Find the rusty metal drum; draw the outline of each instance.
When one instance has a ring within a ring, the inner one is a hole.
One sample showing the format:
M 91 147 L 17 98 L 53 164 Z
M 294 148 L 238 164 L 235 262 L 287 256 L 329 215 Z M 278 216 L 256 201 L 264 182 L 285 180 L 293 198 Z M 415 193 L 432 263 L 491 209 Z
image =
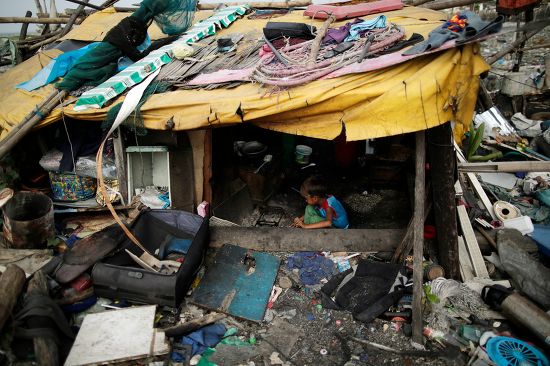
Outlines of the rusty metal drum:
M 3 230 L 5 238 L 11 247 L 20 249 L 23 248 L 29 249 L 38 248 L 44 248 L 48 238 L 55 235 L 54 222 L 53 202 L 49 197 L 41 193 L 27 192 L 19 192 L 12 197 L 2 208 L 4 221 Z

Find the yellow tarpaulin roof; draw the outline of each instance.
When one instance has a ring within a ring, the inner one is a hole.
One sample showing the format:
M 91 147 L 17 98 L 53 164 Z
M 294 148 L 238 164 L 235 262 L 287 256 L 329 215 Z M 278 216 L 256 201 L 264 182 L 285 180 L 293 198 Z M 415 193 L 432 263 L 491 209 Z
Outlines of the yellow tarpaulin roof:
M 175 130 L 186 130 L 249 122 L 261 127 L 277 131 L 326 139 L 338 137 L 344 127 L 348 141 L 388 136 L 430 128 L 451 120 L 455 121 L 455 133 L 461 136 L 464 126 L 468 126 L 472 118 L 479 82 L 478 75 L 487 70 L 488 66 L 479 55 L 479 46 L 474 44 L 421 57 L 380 70 L 317 81 L 281 92 L 271 93 L 257 84 L 247 83 L 233 89 L 197 90 L 179 90 L 152 95 L 141 108 L 146 128 L 162 130 L 166 128 L 166 122 L 172 118 Z M 59 51 L 47 51 L 28 60 L 0 77 L 0 115 L 1 137 L 33 110 L 43 97 L 53 90 L 50 85 L 31 93 L 13 88 L 17 83 L 28 80 Z M 408 37 L 414 32 L 426 35 L 444 20 L 444 14 L 430 10 L 405 6 L 403 10 L 384 13 L 389 20 L 403 27 Z M 109 10 L 95 13 L 96 20 L 88 18 L 80 27 L 69 34 L 76 34 L 80 40 L 97 40 L 99 29 L 86 25 L 91 20 L 111 25 L 111 17 L 120 15 Z M 247 33 L 254 29 L 261 30 L 269 20 L 249 20 L 245 16 L 218 34 Z M 108 108 L 74 112 L 71 104 L 62 108 L 65 115 L 76 119 L 100 121 L 105 118 Z M 302 12 L 294 12 L 271 21 L 321 23 L 302 16 Z M 42 122 L 41 126 L 60 119 L 61 109 L 57 108 Z M 202 19 L 212 12 L 198 12 L 197 18 Z M 88 29 L 87 34 L 78 30 Z

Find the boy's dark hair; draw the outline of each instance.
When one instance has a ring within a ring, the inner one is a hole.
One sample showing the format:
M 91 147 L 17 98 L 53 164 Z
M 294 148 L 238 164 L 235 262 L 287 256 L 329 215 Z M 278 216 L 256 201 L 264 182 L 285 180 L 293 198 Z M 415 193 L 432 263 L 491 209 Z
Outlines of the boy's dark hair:
M 303 182 L 300 190 L 303 195 L 307 194 L 311 196 L 315 196 L 324 197 L 327 195 L 328 191 L 326 180 L 322 176 L 318 175 L 315 175 L 308 178 Z

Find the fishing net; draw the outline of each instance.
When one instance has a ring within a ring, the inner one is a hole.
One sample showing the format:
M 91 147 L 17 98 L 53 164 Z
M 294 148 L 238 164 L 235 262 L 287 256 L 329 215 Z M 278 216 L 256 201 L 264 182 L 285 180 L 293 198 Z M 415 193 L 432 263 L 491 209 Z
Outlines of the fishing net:
M 143 0 L 139 9 L 129 17 L 124 19 L 107 33 L 104 42 L 90 50 L 78 59 L 62 81 L 56 84 L 56 87 L 62 90 L 73 91 L 84 85 L 97 86 L 116 73 L 118 60 L 124 55 L 129 56 L 134 62 L 145 56 L 155 47 L 151 47 L 142 53 L 135 48 L 145 40 L 147 27 L 153 19 L 165 34 L 172 35 L 178 34 L 187 30 L 192 22 L 196 5 L 196 0 Z

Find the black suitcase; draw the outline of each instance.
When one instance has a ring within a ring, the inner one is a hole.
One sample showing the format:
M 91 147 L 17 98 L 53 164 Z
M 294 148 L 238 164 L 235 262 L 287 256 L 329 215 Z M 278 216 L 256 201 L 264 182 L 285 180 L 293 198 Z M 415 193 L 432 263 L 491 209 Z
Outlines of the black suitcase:
M 202 263 L 209 239 L 209 231 L 208 220 L 200 216 L 185 211 L 173 210 L 145 210 L 138 216 L 131 226 L 133 233 L 138 239 L 151 253 L 158 254 L 169 240 L 189 240 L 191 243 L 186 253 L 184 261 L 176 273 L 171 275 L 162 274 L 144 269 L 135 263 L 125 249 L 139 256 L 143 252 L 125 237 L 121 241 L 113 253 L 94 265 L 92 272 L 92 276 L 95 292 L 98 296 L 115 299 L 124 299 L 134 302 L 164 305 L 175 307 L 179 306 Z

